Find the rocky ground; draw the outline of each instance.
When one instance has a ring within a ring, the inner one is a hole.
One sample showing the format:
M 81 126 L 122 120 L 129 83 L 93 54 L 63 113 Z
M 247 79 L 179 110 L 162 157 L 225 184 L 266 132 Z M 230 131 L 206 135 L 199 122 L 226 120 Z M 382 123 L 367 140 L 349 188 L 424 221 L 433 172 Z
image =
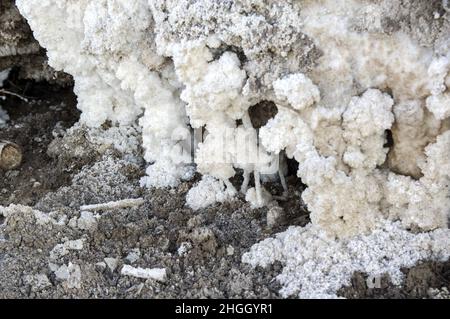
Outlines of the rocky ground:
M 254 210 L 241 198 L 194 212 L 185 205 L 185 196 L 188 190 L 199 178 L 183 183 L 176 189 L 144 189 L 139 186 L 139 178 L 144 175 L 145 167 L 139 149 L 131 155 L 109 146 L 93 144 L 83 127 L 65 133 L 77 121 L 76 98 L 69 87 L 64 88 L 46 83 L 20 80 L 12 75 L 6 84 L 5 88 L 27 97 L 29 102 L 10 96 L 3 103 L 11 118 L 9 125 L 0 130 L 0 138 L 16 142 L 23 148 L 24 160 L 17 170 L 0 172 L 0 205 L 20 204 L 9 209 L 10 217 L 4 208 L 0 213 L 0 298 L 237 298 L 278 298 L 279 285 L 274 278 L 282 270 L 282 265 L 253 269 L 241 262 L 241 256 L 252 245 L 267 237 L 284 230 L 289 225 L 305 225 L 309 220 L 308 213 L 298 200 L 302 185 L 294 176 L 289 177 L 290 197 L 285 201 L 280 201 L 281 213 L 274 226 L 269 227 L 267 221 L 273 213 L 270 208 Z M 410 269 L 403 269 L 406 275 L 403 287 L 393 287 L 385 277 L 373 288 L 368 287 L 366 275 L 359 273 L 354 275 L 351 286 L 342 288 L 339 296 L 351 298 L 449 298 L 450 280 L 450 263 L 425 262 Z M 81 205 L 103 203 L 115 200 L 141 197 L 145 200 L 141 206 L 118 209 L 105 209 L 97 212 L 98 216 L 79 212 Z M 167 273 L 166 281 L 137 278 L 120 273 L 124 265 L 145 268 L 165 268 Z M 267 185 L 273 193 L 281 192 L 280 185 Z

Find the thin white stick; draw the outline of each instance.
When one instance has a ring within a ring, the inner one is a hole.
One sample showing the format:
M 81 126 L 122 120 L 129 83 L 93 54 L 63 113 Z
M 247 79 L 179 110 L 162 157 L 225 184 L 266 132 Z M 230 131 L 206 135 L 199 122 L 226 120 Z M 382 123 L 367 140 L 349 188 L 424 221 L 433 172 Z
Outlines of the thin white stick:
M 146 279 L 151 279 L 162 282 L 166 280 L 166 269 L 164 268 L 151 268 L 153 269 L 145 268 L 136 268 L 129 265 L 124 265 L 121 271 L 122 276 L 123 275 Z
M 136 198 L 138 199 L 127 199 L 105 203 L 100 204 L 84 205 L 80 207 L 81 212 L 82 211 L 88 211 L 107 210 L 123 208 L 139 206 L 143 204 L 145 199 L 141 198 Z
M 0 89 L 0 94 L 9 95 L 14 96 L 26 102 L 28 102 L 30 101 L 26 98 L 16 93 L 12 92 L 2 89 Z

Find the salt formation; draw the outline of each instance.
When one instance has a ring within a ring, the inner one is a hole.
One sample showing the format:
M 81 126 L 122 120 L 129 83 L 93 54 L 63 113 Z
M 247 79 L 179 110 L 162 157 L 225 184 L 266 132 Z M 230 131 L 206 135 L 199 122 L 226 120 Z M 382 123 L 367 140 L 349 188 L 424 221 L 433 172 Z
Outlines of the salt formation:
M 282 262 L 285 266 L 282 272 L 276 278 L 283 286 L 280 292 L 283 297 L 296 296 L 302 298 L 336 298 L 337 292 L 341 287 L 350 285 L 350 281 L 354 272 L 362 272 L 374 278 L 388 275 L 393 284 L 400 285 L 403 278 L 402 267 L 412 267 L 418 262 L 425 259 L 446 260 L 450 257 L 450 231 L 441 229 L 430 232 L 415 235 L 403 229 L 399 223 L 387 222 L 369 235 L 360 235 L 348 240 L 336 241 L 328 236 L 323 230 L 316 226 L 311 224 L 305 227 L 292 227 L 273 238 L 267 239 L 253 246 L 248 253 L 243 255 L 243 261 L 255 266 L 266 266 L 277 261 Z
M 66 85 L 71 83 L 71 77 L 62 73 L 56 72 L 48 65 L 45 52 L 39 45 L 39 44 L 33 37 L 31 30 L 15 5 L 15 0 L 2 0 L 0 3 L 0 72 L 6 69 L 15 68 L 17 72 L 15 77 L 22 79 L 34 80 L 39 81 L 44 80 L 61 85 Z
M 195 210 L 206 207 L 217 202 L 223 202 L 230 199 L 234 197 L 235 193 L 233 190 L 227 189 L 224 183 L 210 176 L 205 175 L 200 182 L 190 189 L 186 197 L 186 201 L 189 207 Z
M 333 238 L 348 238 L 370 234 L 389 221 L 399 221 L 389 230 L 413 228 L 424 231 L 446 228 L 450 209 L 449 183 L 450 179 L 450 15 L 441 2 L 384 0 L 375 2 L 362 0 L 284 1 L 145 0 L 133 1 L 109 0 L 17 0 L 17 5 L 30 24 L 36 38 L 48 50 L 49 64 L 74 76 L 82 123 L 96 128 L 107 120 L 122 126 L 134 125 L 137 121 L 142 128 L 147 174 L 141 181 L 144 186 L 175 187 L 181 180 L 193 177 L 194 168 L 191 164 L 191 148 L 195 148 L 195 163 L 198 172 L 207 176 L 188 194 L 187 202 L 195 210 L 238 193 L 230 181 L 238 169 L 243 170 L 244 180 L 241 190 L 254 207 L 261 207 L 271 199 L 260 183 L 262 174 L 277 174 L 284 185 L 283 172 L 272 165 L 285 155 L 299 163 L 298 175 L 307 188 L 301 196 L 311 213 L 312 227 L 305 229 L 305 234 L 323 231 Z M 276 103 L 278 113 L 263 124 L 256 135 L 248 109 L 265 101 Z M 251 172 L 256 187 L 248 188 Z M 191 134 L 201 137 L 201 143 L 196 144 Z

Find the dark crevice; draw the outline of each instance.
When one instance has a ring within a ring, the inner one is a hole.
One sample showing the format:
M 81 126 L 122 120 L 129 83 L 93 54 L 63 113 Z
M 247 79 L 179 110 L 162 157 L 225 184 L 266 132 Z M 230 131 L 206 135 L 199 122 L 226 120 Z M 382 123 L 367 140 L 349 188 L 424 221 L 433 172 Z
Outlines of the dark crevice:
M 57 158 L 50 157 L 47 153 L 48 146 L 55 138 L 54 133 L 66 130 L 79 120 L 80 111 L 76 108 L 77 100 L 72 86 L 62 86 L 44 81 L 25 80 L 21 78 L 19 69 L 14 69 L 4 83 L 3 89 L 21 96 L 22 98 L 7 94 L 2 102 L 2 108 L 7 111 L 10 119 L 5 127 L 0 130 L 0 138 L 18 144 L 22 150 L 22 164 L 13 171 L 0 170 L 0 205 L 8 205 L 12 203 L 27 205 L 33 205 L 47 193 L 66 185 L 70 184 L 72 173 L 78 171 L 83 165 L 82 161 L 72 162 L 66 162 Z
M 394 142 L 393 135 L 391 130 L 385 130 L 385 144 L 382 146 L 385 148 L 392 148 L 394 146 Z
M 248 111 L 249 113 L 250 119 L 254 128 L 258 129 L 266 125 L 269 120 L 275 117 L 278 112 L 277 105 L 273 102 L 264 100 L 250 107 Z
M 4 83 L 3 89 L 24 98 L 22 99 L 8 94 L 2 102 L 2 106 L 8 113 L 12 121 L 35 112 L 39 113 L 48 111 L 48 107 L 52 104 L 63 103 L 67 106 L 67 110 L 70 114 L 64 112 L 62 121 L 71 120 L 78 120 L 80 112 L 76 109 L 77 99 L 73 91 L 73 85 L 69 85 L 63 86 L 45 81 L 26 80 L 22 78 L 20 68 L 13 68 L 10 73 L 8 78 Z
M 287 175 L 288 177 L 293 176 L 297 177 L 298 168 L 299 166 L 298 162 L 294 159 L 292 159 L 286 158 L 287 168 Z

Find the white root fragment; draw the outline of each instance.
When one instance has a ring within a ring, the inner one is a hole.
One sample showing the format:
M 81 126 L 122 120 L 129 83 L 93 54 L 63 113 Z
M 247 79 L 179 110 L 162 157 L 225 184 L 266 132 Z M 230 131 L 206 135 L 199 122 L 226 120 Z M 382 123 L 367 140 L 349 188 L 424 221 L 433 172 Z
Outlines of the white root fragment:
M 3 89 L 0 89 L 0 94 L 3 95 L 8 95 L 16 97 L 20 99 L 25 102 L 29 102 L 29 100 L 23 96 L 19 94 Z
M 129 265 L 124 265 L 121 271 L 122 276 L 123 275 L 130 276 L 138 278 L 147 279 L 151 279 L 162 282 L 166 280 L 166 269 L 164 268 L 151 268 L 153 269 L 146 268 L 142 268 L 138 267 L 136 268 Z
M 88 211 L 107 210 L 124 208 L 140 206 L 144 203 L 144 199 L 142 198 L 137 198 L 135 199 L 126 199 L 117 201 L 113 201 L 106 203 L 98 204 L 86 205 L 80 206 L 80 210 L 83 211 Z

